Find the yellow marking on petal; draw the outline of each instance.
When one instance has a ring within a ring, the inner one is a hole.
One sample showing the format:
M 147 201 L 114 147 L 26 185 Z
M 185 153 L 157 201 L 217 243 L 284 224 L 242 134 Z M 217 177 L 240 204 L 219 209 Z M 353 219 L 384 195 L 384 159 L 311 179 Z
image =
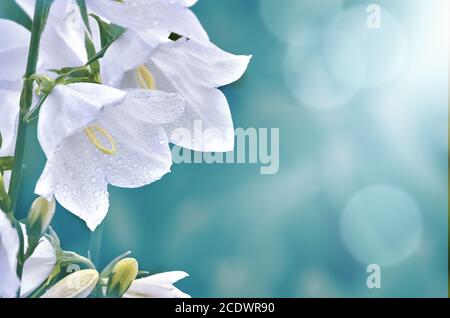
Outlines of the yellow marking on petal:
M 145 65 L 142 65 L 137 68 L 136 73 L 138 82 L 140 87 L 144 89 L 152 90 L 156 89 L 156 85 L 155 80 L 153 75 L 150 71 Z
M 98 150 L 107 155 L 114 155 L 117 153 L 117 149 L 116 142 L 111 134 L 105 129 L 97 125 L 92 125 L 85 129 L 84 130 L 88 138 L 91 142 Z M 100 141 L 97 136 L 97 133 L 104 137 L 109 143 L 109 148 L 105 147 Z

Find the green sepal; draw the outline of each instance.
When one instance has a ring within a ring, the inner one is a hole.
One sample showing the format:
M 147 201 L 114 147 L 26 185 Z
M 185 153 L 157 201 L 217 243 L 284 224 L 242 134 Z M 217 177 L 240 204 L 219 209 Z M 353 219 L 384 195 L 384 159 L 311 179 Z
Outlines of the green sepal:
M 120 26 L 113 24 L 109 24 L 105 22 L 100 18 L 94 14 L 90 15 L 96 20 L 98 25 L 101 38 L 101 43 L 102 47 L 100 51 L 98 51 L 94 56 L 90 56 L 88 62 L 84 65 L 89 66 L 96 62 L 103 57 L 108 49 L 126 30 L 126 29 Z
M 77 3 L 79 7 L 81 16 L 86 27 L 89 32 L 90 34 L 91 32 L 89 21 L 89 17 L 85 0 L 77 0 Z
M 104 21 L 98 16 L 94 14 L 90 14 L 90 16 L 94 18 L 98 24 L 101 41 L 101 44 L 102 48 L 106 46 L 107 46 L 110 41 L 113 41 L 119 37 L 126 30 L 122 27 L 111 23 L 107 23 Z
M 89 34 L 85 33 L 85 45 L 87 54 L 89 59 L 96 55 L 96 51 L 95 46 Z M 95 81 L 100 82 L 100 64 L 98 60 L 95 60 L 94 62 L 89 65 L 88 65 L 91 70 L 91 72 Z
M 2 173 L 5 171 L 11 170 L 13 166 L 14 162 L 14 157 L 0 157 L 0 172 Z

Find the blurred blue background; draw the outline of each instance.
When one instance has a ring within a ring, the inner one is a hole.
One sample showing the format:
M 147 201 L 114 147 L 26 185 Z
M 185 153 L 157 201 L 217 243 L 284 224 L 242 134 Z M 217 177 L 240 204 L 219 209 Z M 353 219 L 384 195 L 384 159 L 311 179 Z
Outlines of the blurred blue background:
M 226 50 L 241 54 L 254 54 L 247 73 L 241 81 L 223 89 L 229 99 L 236 127 L 280 128 L 280 172 L 274 175 L 259 175 L 259 165 L 175 165 L 172 173 L 159 182 L 138 190 L 110 188 L 111 208 L 107 218 L 98 263 L 103 266 L 120 253 L 131 249 L 143 268 L 151 271 L 184 270 L 192 275 L 177 286 L 195 297 L 407 297 L 447 297 L 448 227 L 448 2 L 444 0 L 377 0 L 381 10 L 381 29 L 370 29 L 367 24 L 367 7 L 374 1 L 352 0 L 200 0 L 194 9 L 214 42 Z M 60 207 L 53 224 L 65 248 L 86 254 L 89 247 L 90 234 L 84 223 Z M 21 194 L 20 208 L 24 216 L 33 198 L 31 194 L 44 162 L 44 156 L 35 141 L 32 129 L 27 143 L 26 184 Z M 382 267 L 382 289 L 371 290 L 366 287 L 366 266 L 375 263 Z M 0 16 L 14 18 L 27 26 L 28 22 L 11 1 L 1 1 Z

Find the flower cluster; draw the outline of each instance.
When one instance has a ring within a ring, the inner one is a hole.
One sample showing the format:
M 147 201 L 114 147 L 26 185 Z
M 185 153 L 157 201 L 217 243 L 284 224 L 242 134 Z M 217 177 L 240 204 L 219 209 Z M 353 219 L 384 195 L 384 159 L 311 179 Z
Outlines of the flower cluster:
M 170 144 L 201 152 L 228 152 L 234 148 L 233 122 L 227 100 L 219 88 L 238 80 L 246 70 L 251 56 L 237 56 L 226 52 L 214 45 L 190 8 L 198 0 L 15 0 L 34 22 L 31 31 L 12 21 L 0 19 L 0 154 L 0 297 L 187 297 L 172 284 L 188 275 L 183 272 L 171 272 L 149 276 L 147 272 L 139 271 L 137 261 L 124 254 L 114 260 L 100 273 L 88 258 L 61 249 L 59 239 L 50 226 L 57 202 L 84 221 L 92 232 L 104 220 L 109 208 L 108 185 L 127 188 L 136 188 L 156 182 L 169 172 L 172 164 Z M 47 159 L 46 164 L 34 192 L 39 196 L 32 205 L 24 222 L 16 220 L 16 207 L 24 145 L 24 127 L 33 120 L 38 120 L 38 141 Z M 199 120 L 209 133 L 201 136 L 194 133 L 194 124 Z M 67 276 L 68 268 L 76 263 L 85 268 Z

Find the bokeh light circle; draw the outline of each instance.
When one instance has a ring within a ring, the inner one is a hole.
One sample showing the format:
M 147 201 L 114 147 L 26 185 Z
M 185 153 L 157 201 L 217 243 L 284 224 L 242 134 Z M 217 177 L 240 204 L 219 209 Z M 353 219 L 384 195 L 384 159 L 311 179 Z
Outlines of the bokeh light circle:
M 365 78 L 365 61 L 359 44 L 350 37 L 344 33 L 334 32 L 332 40 L 326 35 L 329 33 L 321 29 L 316 32 L 315 36 L 311 36 L 307 38 L 303 37 L 292 43 L 289 48 L 284 63 L 284 75 L 287 86 L 298 101 L 305 105 L 318 110 L 329 110 L 343 105 L 349 102 L 357 93 L 361 87 Z M 331 61 L 326 55 L 326 49 L 331 43 L 335 44 L 336 58 Z M 350 66 L 352 70 L 347 72 L 348 76 L 352 80 L 344 81 L 336 75 L 336 70 L 344 70 L 349 68 Z M 341 47 L 352 47 L 352 55 L 341 54 Z
M 343 0 L 283 0 L 279 1 L 269 0 L 260 0 L 260 13 L 266 27 L 273 35 L 281 41 L 288 43 L 310 28 L 314 28 L 328 24 L 333 17 L 341 11 Z
M 422 238 L 422 219 L 420 211 L 413 198 L 402 190 L 395 187 L 379 185 L 366 188 L 356 193 L 349 201 L 344 210 L 341 220 L 341 234 L 345 245 L 350 253 L 360 262 L 365 265 L 376 264 L 383 266 L 391 266 L 401 263 L 413 254 L 419 246 Z
M 399 20 L 384 7 L 380 7 L 380 24 L 378 29 L 367 23 L 371 13 L 367 13 L 367 6 L 356 6 L 342 12 L 331 24 L 329 29 L 331 33 L 327 38 L 332 39 L 337 38 L 341 34 L 345 34 L 357 41 L 361 49 L 364 57 L 367 70 L 364 85 L 366 87 L 376 87 L 393 79 L 402 68 L 407 58 L 407 41 L 405 33 Z M 336 59 L 341 58 L 350 57 L 354 55 L 354 46 L 344 42 L 332 41 L 339 46 L 338 56 L 333 44 L 329 45 L 326 51 L 326 57 L 332 65 Z M 334 69 L 338 78 L 344 82 L 353 81 L 351 77 L 349 78 L 348 73 L 353 71 L 351 67 L 347 68 Z

